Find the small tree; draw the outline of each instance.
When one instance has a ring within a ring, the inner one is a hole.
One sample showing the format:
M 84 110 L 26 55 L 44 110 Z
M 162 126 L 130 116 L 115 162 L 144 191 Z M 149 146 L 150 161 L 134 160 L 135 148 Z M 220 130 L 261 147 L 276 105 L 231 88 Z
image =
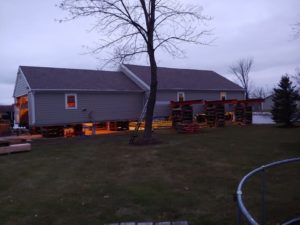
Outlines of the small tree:
M 244 88 L 246 96 L 245 95 L 246 99 L 248 99 L 250 95 L 250 81 L 249 74 L 251 69 L 253 65 L 253 60 L 252 58 L 249 58 L 245 59 L 241 59 L 235 64 L 231 66 L 230 67 L 230 72 L 232 72 L 238 80 L 241 86 Z
M 282 123 L 286 126 L 292 126 L 292 117 L 295 115 L 296 111 L 296 101 L 298 97 L 298 94 L 291 82 L 288 75 L 287 74 L 283 76 L 282 76 L 281 80 L 278 86 L 278 88 L 274 88 L 274 94 L 272 100 L 273 102 L 273 106 L 271 111 L 272 115 L 272 119 L 277 123 Z
M 253 98 L 261 98 L 263 99 L 267 97 L 269 93 L 270 92 L 266 89 L 262 87 L 257 87 L 259 88 L 256 88 L 252 91 L 251 96 Z

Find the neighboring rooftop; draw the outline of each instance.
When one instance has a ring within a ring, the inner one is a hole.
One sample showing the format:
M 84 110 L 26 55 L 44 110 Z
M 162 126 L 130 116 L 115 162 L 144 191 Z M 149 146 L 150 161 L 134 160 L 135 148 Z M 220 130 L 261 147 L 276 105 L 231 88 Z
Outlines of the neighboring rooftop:
M 126 76 L 120 72 L 110 71 L 90 70 L 76 69 L 58 68 L 42 67 L 20 66 L 21 70 L 25 76 L 29 84 L 31 89 L 63 90 L 88 90 L 111 91 L 142 91 L 139 87 Z
M 174 68 L 170 68 L 158 67 L 158 89 L 163 90 L 181 89 L 182 90 L 230 90 L 243 91 L 242 87 L 213 71 L 203 70 L 181 69 Z M 126 64 L 125 66 L 130 70 L 143 81 L 148 85 L 150 85 L 150 66 L 142 66 Z
M 12 112 L 14 110 L 14 106 L 12 105 L 0 105 L 0 111 L 1 113 Z

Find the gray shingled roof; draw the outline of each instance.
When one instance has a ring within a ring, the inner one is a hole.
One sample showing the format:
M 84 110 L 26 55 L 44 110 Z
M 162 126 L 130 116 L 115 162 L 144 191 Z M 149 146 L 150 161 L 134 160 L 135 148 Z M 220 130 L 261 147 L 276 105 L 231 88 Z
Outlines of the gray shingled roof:
M 56 68 L 42 67 L 20 66 L 20 67 L 26 78 L 29 84 L 31 89 L 64 90 L 88 90 L 111 91 L 142 91 L 139 87 L 126 76 L 122 72 L 106 71 L 90 70 L 74 69 Z
M 170 90 L 174 89 L 189 90 L 234 90 L 243 91 L 243 89 L 238 85 L 213 71 L 203 70 L 179 69 L 158 67 L 158 90 Z M 150 85 L 150 66 L 142 66 L 132 65 L 126 64 L 125 66 L 130 70 L 143 81 L 148 85 Z

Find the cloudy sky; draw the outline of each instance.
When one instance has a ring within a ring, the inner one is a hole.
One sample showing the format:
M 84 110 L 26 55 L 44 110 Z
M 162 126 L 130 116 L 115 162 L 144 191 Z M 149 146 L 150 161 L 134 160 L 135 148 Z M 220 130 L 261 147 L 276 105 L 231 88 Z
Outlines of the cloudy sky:
M 293 37 L 292 25 L 300 19 L 300 0 L 253 0 L 249 1 L 235 0 L 184 0 L 184 2 L 191 2 L 202 5 L 204 9 L 203 13 L 214 18 L 209 24 L 208 28 L 212 29 L 215 41 L 209 46 L 183 46 L 186 53 L 186 58 L 175 59 L 165 54 L 158 55 L 158 62 L 159 66 L 213 70 L 234 81 L 233 77 L 229 72 L 229 66 L 241 58 L 254 57 L 254 67 L 251 73 L 253 84 L 258 87 L 273 88 L 284 73 L 294 74 L 296 68 L 300 68 L 300 39 L 296 40 Z M 13 102 L 12 96 L 18 65 L 97 69 L 103 63 L 94 56 L 85 53 L 87 49 L 83 46 L 95 46 L 99 37 L 96 32 L 88 32 L 93 24 L 93 19 L 83 19 L 62 23 L 56 22 L 67 14 L 55 6 L 60 0 L 49 0 L 45 1 L 33 0 L 10 0 L 0 2 L 0 104 L 8 104 Z

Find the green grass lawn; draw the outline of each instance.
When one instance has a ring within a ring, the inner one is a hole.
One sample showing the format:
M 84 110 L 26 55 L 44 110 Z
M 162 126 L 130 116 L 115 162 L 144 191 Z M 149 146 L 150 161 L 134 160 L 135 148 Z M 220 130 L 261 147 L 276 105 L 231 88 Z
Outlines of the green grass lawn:
M 33 142 L 33 152 L 23 153 L 0 156 L 0 225 L 18 225 L 23 224 L 36 225 L 83 225 L 100 224 L 127 221 L 155 221 L 188 220 L 190 224 L 204 225 L 215 224 L 236 224 L 236 211 L 233 195 L 240 179 L 249 171 L 263 164 L 300 155 L 300 128 L 285 129 L 268 126 L 251 126 L 247 127 L 229 127 L 217 129 L 202 129 L 200 134 L 176 134 L 173 130 L 156 131 L 155 136 L 164 142 L 154 146 L 128 146 L 128 134 L 65 139 L 41 139 Z M 285 166 L 267 172 L 269 178 L 267 184 L 267 220 L 273 224 L 286 220 L 300 214 L 300 163 Z M 250 180 L 244 192 L 246 205 L 256 217 L 260 206 L 259 186 L 260 176 Z

